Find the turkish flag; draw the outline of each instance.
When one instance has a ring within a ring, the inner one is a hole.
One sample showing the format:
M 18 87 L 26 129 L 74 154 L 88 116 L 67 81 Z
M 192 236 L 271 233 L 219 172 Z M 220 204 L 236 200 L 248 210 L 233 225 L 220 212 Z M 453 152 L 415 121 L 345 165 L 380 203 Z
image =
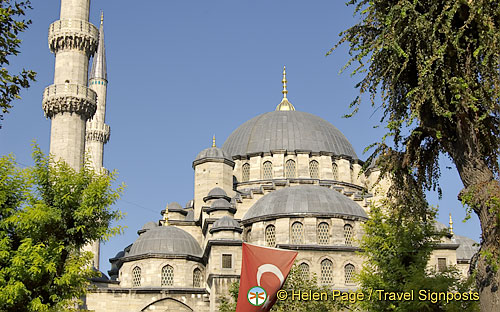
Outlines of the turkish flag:
M 236 312 L 269 311 L 277 299 L 276 294 L 280 289 L 284 283 L 290 271 L 296 257 L 298 253 L 297 252 L 257 246 L 245 243 L 242 243 L 242 266 Z

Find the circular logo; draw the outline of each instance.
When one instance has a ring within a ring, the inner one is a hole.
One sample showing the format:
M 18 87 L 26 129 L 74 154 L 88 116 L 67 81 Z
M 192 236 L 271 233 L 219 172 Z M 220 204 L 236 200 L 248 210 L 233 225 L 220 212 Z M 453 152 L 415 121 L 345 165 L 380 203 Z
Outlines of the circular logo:
M 254 286 L 249 290 L 247 294 L 247 298 L 250 304 L 254 306 L 260 306 L 264 304 L 266 302 L 267 298 L 267 294 L 264 288 L 258 286 Z

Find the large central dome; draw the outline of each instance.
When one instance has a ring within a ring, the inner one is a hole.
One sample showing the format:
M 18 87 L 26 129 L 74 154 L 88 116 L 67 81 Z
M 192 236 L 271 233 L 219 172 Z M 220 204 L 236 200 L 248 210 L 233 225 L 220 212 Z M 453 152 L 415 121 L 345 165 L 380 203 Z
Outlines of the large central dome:
M 330 152 L 336 155 L 344 155 L 357 159 L 357 156 L 352 146 L 343 134 L 334 126 L 320 117 L 305 112 L 293 111 L 272 111 L 255 117 L 238 127 L 227 139 L 222 148 L 229 156 L 243 156 L 248 154 L 264 152 L 269 152 L 273 150 L 285 150 L 290 151 L 303 150 L 315 152 Z

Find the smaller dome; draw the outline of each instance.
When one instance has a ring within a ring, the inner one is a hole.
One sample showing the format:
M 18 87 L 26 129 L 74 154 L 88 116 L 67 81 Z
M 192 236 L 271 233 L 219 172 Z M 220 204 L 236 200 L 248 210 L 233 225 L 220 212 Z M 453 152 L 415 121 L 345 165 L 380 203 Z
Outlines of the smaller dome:
M 242 229 L 239 223 L 231 217 L 227 216 L 225 216 L 215 221 L 210 231 L 210 233 L 216 232 L 218 231 L 227 230 L 236 231 L 241 233 Z
M 234 219 L 228 216 L 225 216 L 221 218 L 214 222 L 213 227 L 214 228 L 224 228 L 233 227 L 240 228 L 240 224 Z
M 179 228 L 172 226 L 158 226 L 144 233 L 133 243 L 126 257 L 152 254 L 171 255 L 177 256 L 181 255 L 189 255 L 198 257 L 202 257 L 202 250 L 198 242 L 187 232 Z
M 223 197 L 227 196 L 227 194 L 223 189 L 219 187 L 216 187 L 212 189 L 208 194 L 209 198 L 210 196 L 214 197 L 218 196 L 219 197 Z
M 456 243 L 460 245 L 459 246 L 456 251 L 456 254 L 457 260 L 470 260 L 479 249 L 478 243 L 472 239 L 464 236 L 456 235 L 454 237 Z
M 180 204 L 176 202 L 171 202 L 173 203 L 168 204 L 168 209 L 171 210 L 183 209 Z
M 212 209 L 223 209 L 232 208 L 231 204 L 225 199 L 221 198 L 214 200 L 210 207 Z
M 144 225 L 140 231 L 139 229 L 137 233 L 139 234 L 139 235 L 145 232 L 158 226 L 159 225 L 155 222 L 151 221 L 144 224 Z
M 221 148 L 215 147 L 211 147 L 206 149 L 205 149 L 198 154 L 195 160 L 199 160 L 205 158 L 213 158 L 226 159 L 230 159 L 226 152 L 224 152 Z

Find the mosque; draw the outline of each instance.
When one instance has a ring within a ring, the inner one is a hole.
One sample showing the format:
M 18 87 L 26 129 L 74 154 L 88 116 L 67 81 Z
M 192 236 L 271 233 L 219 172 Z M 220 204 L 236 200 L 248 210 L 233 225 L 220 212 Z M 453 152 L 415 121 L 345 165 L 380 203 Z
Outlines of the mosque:
M 84 308 L 98 312 L 127 311 L 217 311 L 220 298 L 228 294 L 228 287 L 240 278 L 242 242 L 270 247 L 297 251 L 296 264 L 304 278 L 316 274 L 320 283 L 342 290 L 356 289 L 353 276 L 361 267 L 363 262 L 357 242 L 363 234 L 362 223 L 367 220 L 369 207 L 384 197 L 389 182 L 376 183 L 381 172 L 373 165 L 362 173 L 363 160 L 359 159 L 350 143 L 340 130 L 320 117 L 297 110 L 287 97 L 286 72 L 283 68 L 283 98 L 274 110 L 250 119 L 232 132 L 221 147 L 217 147 L 214 139 L 211 147 L 204 149 L 193 159 L 194 181 L 193 198 L 183 205 L 172 201 L 161 213 L 161 219 L 148 222 L 139 230 L 137 239 L 110 260 L 111 269 L 93 281 L 93 285 L 84 301 Z M 49 47 L 55 55 L 54 84 L 44 89 L 43 108 L 51 123 L 50 153 L 67 162 L 74 168 L 81 168 L 85 151 L 90 152 L 93 168 L 105 173 L 102 162 L 104 146 L 110 138 L 110 128 L 105 122 L 107 78 L 102 16 L 99 29 L 88 22 L 90 0 L 61 0 L 61 16 L 49 28 Z M 477 250 L 472 239 L 454 234 L 450 216 L 450 225 L 437 224 L 437 229 L 447 228 L 449 233 L 432 253 L 428 266 L 440 270 L 454 264 L 466 277 L 472 257 Z M 99 241 L 86 247 L 94 253 L 94 266 L 99 269 Z M 93 59 L 90 74 L 88 68 L 91 55 Z

